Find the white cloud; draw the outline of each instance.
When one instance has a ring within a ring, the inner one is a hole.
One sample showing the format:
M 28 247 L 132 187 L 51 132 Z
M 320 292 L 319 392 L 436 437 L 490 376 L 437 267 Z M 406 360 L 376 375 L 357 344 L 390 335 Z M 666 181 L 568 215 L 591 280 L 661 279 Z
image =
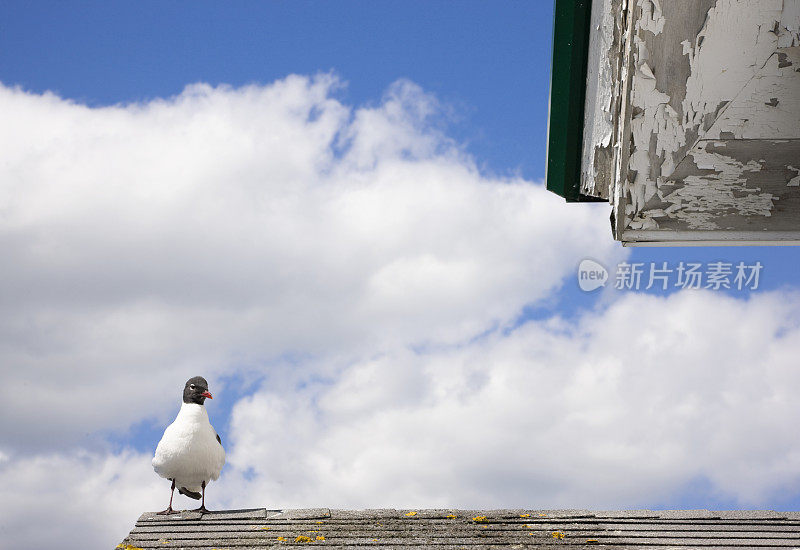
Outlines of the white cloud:
M 545 301 L 586 255 L 610 266 L 622 253 L 611 239 L 604 205 L 569 206 L 531 181 L 485 176 L 439 128 L 437 100 L 407 81 L 392 86 L 377 106 L 352 108 L 335 99 L 339 81 L 327 74 L 235 89 L 194 84 L 174 99 L 96 109 L 0 86 L 0 107 L 7 116 L 0 128 L 0 253 L 4 259 L 0 293 L 0 417 L 0 468 L 2 536 L 19 548 L 99 546 L 117 542 L 141 512 L 165 506 L 168 486 L 151 471 L 148 454 L 86 451 L 84 434 L 123 429 L 151 415 L 166 423 L 183 379 L 200 372 L 212 379 L 248 368 L 267 376 L 265 386 L 233 409 L 229 465 L 211 494 L 210 506 L 543 506 L 632 507 L 659 501 L 696 479 L 706 479 L 718 493 L 756 507 L 782 492 L 797 493 L 800 450 L 795 440 L 799 300 L 789 293 L 762 294 L 745 301 L 706 292 L 683 293 L 664 298 L 606 293 L 603 310 L 578 317 L 575 327 L 556 317 L 506 330 L 526 304 Z
M 800 380 L 796 362 L 800 332 L 800 299 L 787 292 L 765 293 L 743 300 L 710 291 L 682 292 L 666 298 L 627 293 L 602 310 L 581 315 L 573 324 L 556 317 L 526 323 L 507 335 L 500 330 L 466 344 L 438 347 L 418 354 L 397 347 L 331 372 L 330 366 L 309 361 L 291 380 L 270 375 L 265 387 L 235 405 L 227 447 L 229 460 L 220 481 L 209 486 L 209 505 L 214 508 L 249 506 L 412 507 L 543 507 L 635 508 L 669 499 L 698 479 L 707 479 L 713 492 L 747 507 L 760 507 L 800 489 L 800 445 L 794 436 L 800 405 L 793 396 Z M 59 539 L 66 548 L 119 541 L 140 512 L 165 506 L 167 486 L 151 472 L 148 455 L 71 453 L 15 457 L 0 464 L 0 481 L 9 497 L 0 504 L 0 514 L 15 548 L 37 548 Z M 86 535 L 74 545 L 65 534 L 79 530 Z M 40 530 L 40 515 L 48 517 L 49 531 Z M 60 502 L 72 503 L 67 512 L 58 508 Z M 97 497 L 102 511 L 93 513 Z
M 506 337 L 498 333 L 473 344 L 421 354 L 398 350 L 351 365 L 333 382 L 313 384 L 292 393 L 266 388 L 236 405 L 233 417 L 231 467 L 256 474 L 252 481 L 236 480 L 235 469 L 227 480 L 229 496 L 241 504 L 275 506 L 403 507 L 407 506 L 632 508 L 669 500 L 698 479 L 707 479 L 714 492 L 755 508 L 800 489 L 800 444 L 795 435 L 800 406 L 793 392 L 800 382 L 796 361 L 800 331 L 800 303 L 797 296 L 781 293 L 758 295 L 746 301 L 707 292 L 686 293 L 666 298 L 629 294 L 598 313 L 585 315 L 574 328 L 556 319 L 528 323 Z
M 0 358 L 5 382 L 0 386 L 0 415 L 19 420 L 0 427 L 3 440 L 16 449 L 43 452 L 77 444 L 86 433 L 125 427 L 151 413 L 166 421 L 180 381 L 199 372 L 213 378 L 241 365 L 269 366 L 286 355 L 358 357 L 409 344 L 457 343 L 514 318 L 525 304 L 543 299 L 557 287 L 588 249 L 601 260 L 621 253 L 608 236 L 607 210 L 601 207 L 570 207 L 540 186 L 519 179 L 487 178 L 437 127 L 437 101 L 410 82 L 395 83 L 377 106 L 352 108 L 334 98 L 340 83 L 329 74 L 311 78 L 291 76 L 270 85 L 236 89 L 196 84 L 172 99 L 94 109 L 56 97 L 0 87 L 0 107 L 8 115 L 0 127 L 0 253 L 4 259 L 0 303 Z
M 142 511 L 165 508 L 169 497 L 169 484 L 154 477 L 149 466 L 151 457 L 128 452 L 117 455 L 110 455 L 76 452 L 25 457 L 0 464 L 0 482 L 3 488 L 3 497 L 0 501 L 0 534 L 4 547 L 22 549 L 51 548 L 113 548 L 132 527 Z
M 443 131 L 438 101 L 408 81 L 397 82 L 375 106 L 352 108 L 335 98 L 341 83 L 329 74 L 311 78 L 291 76 L 269 85 L 238 88 L 192 85 L 176 98 L 94 109 L 50 94 L 38 95 L 0 85 L 0 108 L 6 115 L 0 129 L 0 250 L 4 268 L 0 285 L 0 417 L 14 421 L 0 423 L 0 479 L 5 497 L 0 507 L 4 540 L 19 548 L 98 546 L 118 541 L 140 512 L 165 506 L 167 486 L 152 473 L 147 455 L 97 450 L 97 434 L 123 429 L 150 416 L 166 424 L 182 381 L 201 373 L 212 379 L 250 368 L 289 388 L 299 380 L 336 380 L 342 369 L 358 358 L 371 357 L 393 369 L 397 350 L 410 345 L 453 346 L 513 320 L 526 304 L 546 299 L 589 249 L 600 261 L 620 256 L 619 246 L 608 239 L 607 210 L 596 204 L 573 209 L 538 185 L 518 178 L 486 177 Z M 381 373 L 379 400 L 407 400 L 418 382 L 399 372 L 392 388 Z M 230 475 L 216 487 L 215 504 L 233 504 L 249 486 L 245 477 Z M 312 419 L 292 425 L 294 436 L 306 440 L 321 427 Z M 305 414 L 277 402 L 276 419 Z M 348 371 L 347 382 L 357 389 L 362 382 Z M 364 403 L 353 402 L 350 414 L 358 414 Z M 379 376 L 366 365 L 362 376 Z

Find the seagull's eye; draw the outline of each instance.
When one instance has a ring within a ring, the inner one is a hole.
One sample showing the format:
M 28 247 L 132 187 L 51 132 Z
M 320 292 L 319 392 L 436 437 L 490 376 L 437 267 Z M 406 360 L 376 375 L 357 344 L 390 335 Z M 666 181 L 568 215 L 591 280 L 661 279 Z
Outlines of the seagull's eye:
M 193 384 L 191 384 L 190 387 L 191 389 L 195 389 L 195 385 Z

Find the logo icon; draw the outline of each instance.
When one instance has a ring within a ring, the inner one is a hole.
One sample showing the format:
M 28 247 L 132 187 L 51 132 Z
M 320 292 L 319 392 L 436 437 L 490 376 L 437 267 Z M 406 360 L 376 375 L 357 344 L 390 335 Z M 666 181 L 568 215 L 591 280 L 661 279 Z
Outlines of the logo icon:
M 606 285 L 609 276 L 606 268 L 600 264 L 590 259 L 585 259 L 581 261 L 578 270 L 578 284 L 582 291 L 589 292 Z

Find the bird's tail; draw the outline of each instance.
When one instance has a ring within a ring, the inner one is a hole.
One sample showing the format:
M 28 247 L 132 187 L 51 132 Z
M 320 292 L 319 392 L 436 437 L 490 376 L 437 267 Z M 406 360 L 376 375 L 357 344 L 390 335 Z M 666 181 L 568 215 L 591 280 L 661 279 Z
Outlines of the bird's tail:
M 202 495 L 200 494 L 202 493 L 192 491 L 183 487 L 179 487 L 178 489 L 180 494 L 181 494 L 196 500 L 200 500 Z

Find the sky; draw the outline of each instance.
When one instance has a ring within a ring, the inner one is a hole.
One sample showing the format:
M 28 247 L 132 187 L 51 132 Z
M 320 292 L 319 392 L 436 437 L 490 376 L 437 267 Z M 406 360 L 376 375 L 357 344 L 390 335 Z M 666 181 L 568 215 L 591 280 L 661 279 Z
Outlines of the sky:
M 206 407 L 228 453 L 221 479 L 208 487 L 208 508 L 270 507 L 392 508 L 797 509 L 800 504 L 800 442 L 797 438 L 800 326 L 799 252 L 793 247 L 626 249 L 611 239 L 608 204 L 567 204 L 544 188 L 552 13 L 550 2 L 400 2 L 0 2 L 0 258 L 0 486 L 0 539 L 12 549 L 97 547 L 119 543 L 141 513 L 166 507 L 170 483 L 154 474 L 149 460 L 162 433 L 178 411 L 183 383 L 194 374 L 207 377 L 214 397 Z M 606 271 L 605 286 L 581 288 L 579 274 Z M 703 276 L 700 288 L 683 288 L 690 267 Z M 631 265 L 642 273 L 639 285 L 624 275 Z M 729 289 L 708 278 L 721 269 Z M 195 507 L 195 502 L 176 495 L 176 507 Z

